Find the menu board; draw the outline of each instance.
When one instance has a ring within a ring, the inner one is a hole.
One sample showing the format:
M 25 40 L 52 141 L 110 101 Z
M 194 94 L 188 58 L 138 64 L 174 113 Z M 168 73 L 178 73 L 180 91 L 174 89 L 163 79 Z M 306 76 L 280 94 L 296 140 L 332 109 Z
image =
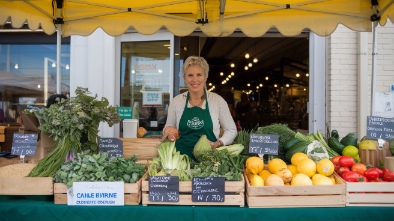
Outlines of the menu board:
M 224 202 L 225 198 L 225 178 L 223 177 L 193 177 L 192 182 L 192 202 Z
M 249 151 L 249 153 L 261 154 L 278 155 L 279 135 L 275 134 L 250 134 Z
M 98 144 L 99 152 L 107 152 L 109 158 L 111 157 L 115 157 L 120 158 L 118 157 L 123 157 L 123 141 L 117 138 L 99 138 Z
M 34 156 L 36 153 L 38 134 L 24 134 L 14 133 L 13 138 L 11 152 L 12 155 L 30 156 Z
M 177 176 L 150 176 L 149 179 L 149 201 L 158 202 L 179 202 L 179 177 Z
M 372 116 L 368 116 L 367 119 L 367 138 L 372 139 L 373 139 L 394 140 L 394 118 L 387 118 Z

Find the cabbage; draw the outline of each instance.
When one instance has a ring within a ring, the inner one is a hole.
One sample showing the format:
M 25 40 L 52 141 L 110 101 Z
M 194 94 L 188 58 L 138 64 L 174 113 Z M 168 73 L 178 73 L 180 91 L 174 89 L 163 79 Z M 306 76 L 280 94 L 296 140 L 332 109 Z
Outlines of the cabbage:
M 207 139 L 206 135 L 202 135 L 198 141 L 195 145 L 193 150 L 193 154 L 198 161 L 200 161 L 202 155 L 203 155 L 207 152 L 212 151 L 211 144 L 210 146 L 210 141 Z

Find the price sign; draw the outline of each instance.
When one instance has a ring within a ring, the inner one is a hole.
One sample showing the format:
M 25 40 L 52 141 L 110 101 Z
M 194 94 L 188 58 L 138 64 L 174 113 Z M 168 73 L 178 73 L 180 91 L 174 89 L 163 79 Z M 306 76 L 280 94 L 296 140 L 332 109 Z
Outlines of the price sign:
M 225 178 L 223 177 L 193 177 L 192 182 L 192 202 L 224 202 L 225 198 Z
M 99 150 L 99 152 L 107 152 L 109 158 L 112 157 L 117 157 L 115 158 L 123 157 L 123 141 L 117 138 L 99 138 L 98 144 Z
M 150 176 L 149 179 L 149 201 L 158 202 L 179 202 L 179 177 L 177 176 Z
M 274 155 L 278 155 L 279 135 L 275 134 L 250 134 L 249 151 L 249 153 L 264 154 Z
M 38 136 L 38 134 L 24 134 L 14 133 L 13 138 L 11 153 L 13 155 L 30 156 L 34 156 L 36 153 L 36 148 Z
M 131 107 L 118 107 L 117 110 L 118 114 L 119 112 L 120 119 L 132 119 L 132 111 Z
M 372 116 L 368 116 L 367 119 L 367 138 L 372 139 L 373 139 L 394 140 L 394 118 L 387 118 Z

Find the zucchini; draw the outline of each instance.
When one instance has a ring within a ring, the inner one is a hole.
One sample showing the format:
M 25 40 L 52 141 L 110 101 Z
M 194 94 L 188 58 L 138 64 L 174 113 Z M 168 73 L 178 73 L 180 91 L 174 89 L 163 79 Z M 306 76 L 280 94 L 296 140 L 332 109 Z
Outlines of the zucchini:
M 294 154 L 298 152 L 301 152 L 305 153 L 308 146 L 311 142 L 307 141 L 300 141 L 291 146 L 290 148 L 286 153 L 285 157 L 288 162 L 291 162 L 291 158 Z
M 343 150 L 345 147 L 344 145 L 340 143 L 338 139 L 334 137 L 330 137 L 327 142 L 328 146 L 337 153 L 341 155 Z
M 295 137 L 293 138 L 292 138 L 285 143 L 284 148 L 285 151 L 288 151 L 292 146 L 300 141 L 301 141 L 301 140 Z

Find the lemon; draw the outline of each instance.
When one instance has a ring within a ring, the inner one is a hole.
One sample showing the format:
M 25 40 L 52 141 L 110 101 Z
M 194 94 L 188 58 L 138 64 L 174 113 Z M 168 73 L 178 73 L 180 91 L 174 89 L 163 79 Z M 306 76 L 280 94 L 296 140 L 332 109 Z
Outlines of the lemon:
M 317 172 L 325 176 L 329 176 L 333 174 L 334 170 L 334 165 L 330 159 L 324 158 L 317 162 L 316 167 Z
M 310 177 L 304 174 L 300 173 L 299 173 L 295 175 L 291 181 L 291 186 L 298 186 L 313 185 L 312 181 Z
M 297 166 L 297 162 L 303 159 L 307 159 L 308 157 L 305 153 L 301 152 L 298 152 L 294 154 L 291 158 L 291 164 L 295 166 Z
M 347 156 L 356 157 L 359 153 L 359 151 L 357 147 L 350 145 L 348 146 L 347 146 L 343 149 L 342 154 L 343 156 Z
M 257 175 L 253 175 L 253 177 L 252 177 L 250 182 L 251 186 L 264 186 L 264 179 Z
M 297 168 L 298 174 L 301 173 L 306 175 L 311 178 L 316 172 L 316 163 L 311 159 L 307 158 L 307 159 L 300 160 L 297 164 Z

